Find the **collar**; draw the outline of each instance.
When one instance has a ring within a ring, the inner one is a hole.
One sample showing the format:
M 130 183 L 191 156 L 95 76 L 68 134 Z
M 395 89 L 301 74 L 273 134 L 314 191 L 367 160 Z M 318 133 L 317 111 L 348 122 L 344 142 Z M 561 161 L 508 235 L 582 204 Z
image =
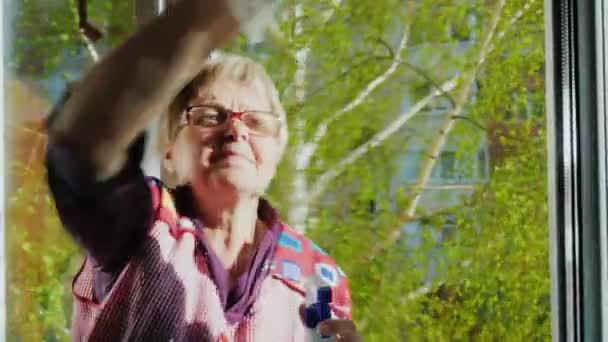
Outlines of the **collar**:
M 197 208 L 196 208 L 194 195 L 190 185 L 183 185 L 170 190 L 170 191 L 174 198 L 177 212 L 181 214 L 192 218 L 199 217 Z M 272 227 L 279 222 L 279 216 L 277 212 L 266 199 L 260 197 L 257 211 L 258 213 L 258 217 L 268 225 L 268 227 Z

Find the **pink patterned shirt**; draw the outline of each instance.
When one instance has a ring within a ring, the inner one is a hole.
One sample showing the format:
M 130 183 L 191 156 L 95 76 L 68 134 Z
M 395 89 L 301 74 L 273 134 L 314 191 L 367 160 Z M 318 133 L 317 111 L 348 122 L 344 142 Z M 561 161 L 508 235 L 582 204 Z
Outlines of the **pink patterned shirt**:
M 227 320 L 219 291 L 210 271 L 208 261 L 209 257 L 201 241 L 197 224 L 189 217 L 183 216 L 176 210 L 173 195 L 157 181 L 149 181 L 153 210 L 153 219 L 143 242 L 130 258 L 107 293 L 100 302 L 95 300 L 94 289 L 95 263 L 88 257 L 74 280 L 74 288 L 73 341 L 236 341 L 240 342 L 261 341 L 306 341 L 310 331 L 305 327 L 299 311 L 309 293 L 315 293 L 317 286 L 332 286 L 334 295 L 332 307 L 334 316 L 351 319 L 351 301 L 346 276 L 329 256 L 314 244 L 284 224 L 278 223 L 278 240 L 273 252 L 264 264 L 259 285 L 252 287 L 254 301 L 243 317 L 235 322 Z

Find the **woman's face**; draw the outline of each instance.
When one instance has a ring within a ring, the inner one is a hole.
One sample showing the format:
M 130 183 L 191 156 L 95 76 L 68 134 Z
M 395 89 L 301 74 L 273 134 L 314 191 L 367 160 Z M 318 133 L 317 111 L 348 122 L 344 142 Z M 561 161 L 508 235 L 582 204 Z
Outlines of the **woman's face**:
M 234 118 L 222 125 L 212 129 L 189 125 L 182 128 L 166 155 L 166 166 L 173 171 L 179 184 L 190 183 L 196 189 L 207 193 L 222 194 L 226 191 L 250 194 L 261 194 L 267 187 L 274 174 L 282 153 L 279 135 L 265 135 L 254 132 L 239 119 Z M 202 88 L 188 104 L 188 106 L 211 105 L 227 109 L 233 112 L 254 111 L 270 112 L 270 102 L 256 87 L 231 80 L 217 80 Z

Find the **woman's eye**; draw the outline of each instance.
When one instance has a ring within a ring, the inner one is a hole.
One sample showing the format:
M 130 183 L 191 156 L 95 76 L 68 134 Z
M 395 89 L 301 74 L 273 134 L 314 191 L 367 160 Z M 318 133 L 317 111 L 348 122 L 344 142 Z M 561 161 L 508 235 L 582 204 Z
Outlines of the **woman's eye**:
M 248 115 L 246 118 L 246 125 L 251 128 L 260 131 L 266 131 L 273 128 L 273 124 L 274 118 L 266 115 L 262 115 L 255 113 L 257 114 Z
M 215 109 L 211 108 L 200 108 L 195 112 L 193 114 L 193 124 L 200 126 L 212 126 L 216 125 L 221 124 L 222 120 L 222 113 Z
M 255 116 L 256 115 L 247 115 L 249 116 L 245 117 L 245 121 L 249 127 L 250 126 L 256 127 L 259 126 L 261 123 L 260 118 Z
M 209 113 L 211 114 L 206 114 L 202 116 L 201 121 L 202 124 L 207 125 L 214 125 L 219 124 L 220 120 L 219 119 L 219 114 L 217 113 Z

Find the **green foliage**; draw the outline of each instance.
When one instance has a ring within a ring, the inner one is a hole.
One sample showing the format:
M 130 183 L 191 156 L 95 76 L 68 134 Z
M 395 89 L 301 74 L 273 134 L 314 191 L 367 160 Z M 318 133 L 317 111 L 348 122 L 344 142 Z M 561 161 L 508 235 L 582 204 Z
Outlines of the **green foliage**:
M 9 143 L 11 160 L 7 206 L 7 259 L 8 263 L 7 290 L 7 325 L 6 340 L 11 341 L 69 341 L 72 300 L 71 281 L 82 261 L 82 256 L 73 242 L 62 229 L 46 184 L 46 177 L 43 165 L 45 137 L 39 130 L 40 123 L 24 123 L 23 118 L 42 118 L 46 113 L 31 112 L 28 105 L 18 104 L 12 110 L 8 121 L 11 129 Z M 85 49 L 85 45 L 78 31 L 76 12 L 76 0 L 48 1 L 10 1 L 9 8 L 11 41 L 9 60 L 9 74 L 18 79 L 39 81 L 47 78 L 66 67 L 66 60 L 74 60 L 81 64 L 71 68 L 68 72 L 93 65 L 91 59 L 74 58 Z M 88 1 L 90 22 L 105 34 L 98 47 L 100 54 L 123 39 L 134 29 L 133 4 L 128 1 Z M 78 75 L 62 74 L 64 81 L 74 79 Z M 20 108 L 28 108 L 26 112 L 19 112 Z
M 546 173 L 543 131 L 533 135 L 534 127 L 524 125 L 515 129 L 519 135 L 531 137 L 525 145 L 514 139 L 506 142 L 513 150 L 494 171 L 491 181 L 472 197 L 468 208 L 457 216 L 457 232 L 440 246 L 445 250 L 446 274 L 438 286 L 417 301 L 422 306 L 431 308 L 432 320 L 417 320 L 415 324 L 410 324 L 413 336 L 419 336 L 429 340 L 442 339 L 453 336 L 450 340 L 506 340 L 521 341 L 550 339 L 548 242 L 546 182 L 541 180 Z
M 30 0 L 10 1 L 10 34 L 14 37 L 10 51 L 9 64 L 13 72 L 21 77 L 27 76 L 37 78 L 46 77 L 57 69 L 68 58 L 76 53 L 85 46 L 78 29 L 77 0 L 44 1 Z M 123 40 L 127 34 L 134 30 L 134 5 L 128 1 L 119 1 L 105 0 L 103 1 L 88 1 L 89 7 L 89 21 L 105 35 L 98 47 L 101 53 Z
M 8 329 L 6 338 L 10 341 L 62 341 L 69 340 L 69 333 L 71 305 L 71 278 L 77 270 L 80 255 L 72 242 L 65 234 L 57 217 L 54 205 L 47 188 L 42 160 L 43 153 L 34 150 L 29 156 L 27 163 L 14 162 L 10 170 L 12 190 L 9 195 L 7 205 L 7 218 L 8 274 L 7 297 Z M 33 133 L 30 127 L 23 126 L 16 128 L 16 134 L 25 137 L 32 142 L 32 146 L 44 144 L 44 136 L 39 133 Z

